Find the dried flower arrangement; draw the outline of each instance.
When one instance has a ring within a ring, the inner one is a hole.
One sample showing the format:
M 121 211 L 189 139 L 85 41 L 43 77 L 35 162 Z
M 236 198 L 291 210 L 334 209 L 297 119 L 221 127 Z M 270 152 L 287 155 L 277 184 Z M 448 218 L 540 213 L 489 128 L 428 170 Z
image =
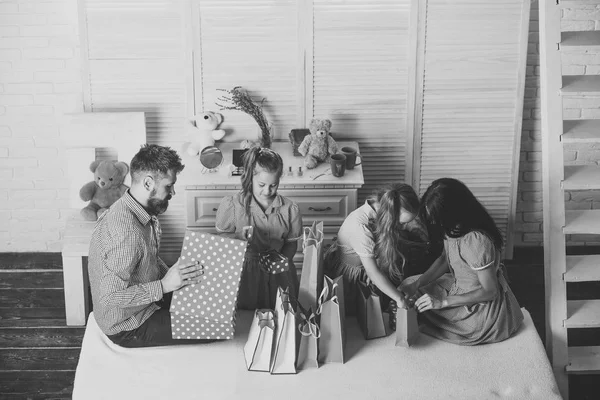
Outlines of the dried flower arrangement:
M 239 86 L 237 86 L 230 90 L 224 89 L 217 89 L 226 93 L 218 98 L 215 104 L 222 110 L 236 110 L 244 112 L 254 118 L 258 125 L 262 133 L 259 143 L 261 147 L 271 148 L 272 139 L 270 125 L 263 111 L 263 104 L 266 99 L 264 97 L 259 104 L 256 104 L 246 90 Z

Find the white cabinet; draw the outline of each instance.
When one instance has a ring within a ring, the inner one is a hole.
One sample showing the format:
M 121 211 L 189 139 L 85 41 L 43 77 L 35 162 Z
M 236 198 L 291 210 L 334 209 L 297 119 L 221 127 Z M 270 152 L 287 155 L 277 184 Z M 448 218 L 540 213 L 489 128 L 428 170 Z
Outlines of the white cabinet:
M 294 157 L 290 142 L 273 142 L 272 149 L 280 154 L 284 162 L 284 174 L 279 185 L 279 193 L 290 198 L 298 204 L 302 214 L 304 226 L 310 226 L 315 220 L 324 222 L 325 242 L 330 244 L 347 215 L 357 208 L 357 191 L 364 183 L 362 167 L 358 166 L 351 170 L 347 170 L 343 177 L 332 177 L 328 163 L 324 163 L 312 170 L 306 170 L 303 165 L 303 157 Z M 184 161 L 186 166 L 179 179 L 178 185 L 184 187 L 186 202 L 186 228 L 215 233 L 215 216 L 222 197 L 237 193 L 241 188 L 240 176 L 231 176 L 229 167 L 232 159 L 232 151 L 238 144 L 226 143 L 219 146 L 224 156 L 224 162 L 216 172 L 205 172 L 198 159 L 185 156 Z M 302 266 L 301 242 L 294 260 L 297 266 Z M 338 142 L 339 147 L 348 146 L 359 148 L 356 142 Z M 293 168 L 294 176 L 288 176 L 289 167 Z M 302 167 L 302 177 L 297 175 L 298 167 Z

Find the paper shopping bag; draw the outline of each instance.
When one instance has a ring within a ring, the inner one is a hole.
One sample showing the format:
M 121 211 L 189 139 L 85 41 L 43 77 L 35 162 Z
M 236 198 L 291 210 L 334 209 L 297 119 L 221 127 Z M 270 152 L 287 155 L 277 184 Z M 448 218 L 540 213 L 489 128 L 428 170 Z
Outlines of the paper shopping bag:
M 358 323 L 364 335 L 365 339 L 371 339 L 383 337 L 387 335 L 382 309 L 379 295 L 375 292 L 373 287 L 363 282 L 359 281 L 358 284 L 359 294 L 357 314 Z
M 234 338 L 236 305 L 238 291 L 244 260 L 247 242 L 240 240 L 227 238 L 191 230 L 187 230 L 184 239 L 180 261 L 184 262 L 199 261 L 204 267 L 204 273 L 203 278 L 199 283 L 186 286 L 174 292 L 170 308 L 172 337 L 176 339 L 230 339 Z
M 274 341 L 275 317 L 272 310 L 266 309 L 256 309 L 254 316 L 244 348 L 244 355 L 247 369 L 253 371 L 264 371 L 269 372 L 270 368 Z
M 419 335 L 419 333 L 416 310 L 412 308 L 406 309 L 398 306 L 396 313 L 396 346 L 407 347 L 415 343 Z
M 276 320 L 275 341 L 270 370 L 271 374 L 292 374 L 296 373 L 296 362 L 298 338 L 298 330 L 296 320 L 296 315 L 290 300 L 289 289 L 283 289 L 279 287 L 277 293 L 275 308 L 274 312 Z
M 303 237 L 303 251 L 304 255 L 299 288 L 298 303 L 305 309 L 316 309 L 318 296 L 321 293 L 323 281 L 323 264 L 322 260 L 323 244 L 323 222 L 319 222 L 315 221 L 310 228 L 305 226 Z
M 318 341 L 320 337 L 320 331 L 319 326 L 316 320 L 316 316 L 310 308 L 306 311 L 298 304 L 298 316 L 299 322 L 298 329 L 300 333 L 300 340 L 296 365 L 299 370 L 319 367 L 318 360 Z
M 345 315 L 343 285 L 343 276 L 333 279 L 333 280 L 325 275 L 323 289 L 319 297 L 317 313 L 319 317 L 321 335 L 319 339 L 319 362 L 326 363 L 335 362 L 340 363 L 344 363 L 345 336 Z

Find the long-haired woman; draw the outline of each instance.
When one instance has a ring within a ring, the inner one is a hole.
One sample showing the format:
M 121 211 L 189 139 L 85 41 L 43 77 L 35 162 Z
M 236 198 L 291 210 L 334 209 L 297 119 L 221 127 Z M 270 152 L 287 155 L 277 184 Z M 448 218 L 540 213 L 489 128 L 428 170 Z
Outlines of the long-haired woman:
M 418 196 L 409 184 L 393 184 L 380 189 L 361 206 L 347 216 L 340 228 L 336 239 L 325 255 L 325 269 L 327 274 L 333 276 L 344 275 L 347 282 L 367 281 L 367 278 L 381 291 L 401 307 L 406 307 L 403 294 L 397 289 L 397 285 L 402 281 L 407 263 L 406 257 L 402 249 L 413 243 L 425 243 L 427 239 L 426 231 L 415 218 L 419 208 Z
M 425 273 L 405 280 L 401 287 L 408 297 L 416 299 L 415 306 L 420 313 L 421 331 L 445 341 L 463 345 L 472 345 L 502 341 L 514 334 L 522 323 L 523 315 L 516 299 L 505 278 L 500 258 L 503 247 L 503 238 L 492 217 L 463 182 L 451 178 L 444 178 L 433 181 L 421 199 L 420 215 L 427 224 L 432 240 L 443 241 L 444 251 Z

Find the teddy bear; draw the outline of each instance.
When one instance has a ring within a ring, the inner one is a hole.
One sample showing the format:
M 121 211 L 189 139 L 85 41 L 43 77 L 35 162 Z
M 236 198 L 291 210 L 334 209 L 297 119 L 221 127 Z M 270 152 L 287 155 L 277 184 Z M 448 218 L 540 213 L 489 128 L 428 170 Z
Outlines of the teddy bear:
M 84 201 L 90 201 L 90 203 L 79 212 L 85 220 L 96 221 L 101 214 L 105 211 L 126 192 L 129 187 L 123 183 L 129 169 L 128 163 L 109 160 L 92 161 L 89 168 L 94 174 L 94 181 L 89 182 L 80 189 L 80 198 Z
M 320 163 L 326 161 L 329 155 L 337 153 L 338 149 L 338 146 L 334 139 L 330 136 L 330 131 L 332 124 L 329 119 L 312 119 L 309 126 L 310 134 L 305 137 L 299 147 L 298 152 L 305 157 L 304 164 L 307 169 L 313 169 Z
M 214 146 L 215 140 L 220 140 L 225 136 L 226 132 L 222 129 L 218 129 L 218 126 L 223 122 L 223 114 L 207 111 L 197 115 L 193 119 L 189 121 L 188 128 L 188 135 L 191 140 L 187 147 L 186 152 L 191 156 L 195 156 L 201 153 L 201 151 L 207 147 Z

